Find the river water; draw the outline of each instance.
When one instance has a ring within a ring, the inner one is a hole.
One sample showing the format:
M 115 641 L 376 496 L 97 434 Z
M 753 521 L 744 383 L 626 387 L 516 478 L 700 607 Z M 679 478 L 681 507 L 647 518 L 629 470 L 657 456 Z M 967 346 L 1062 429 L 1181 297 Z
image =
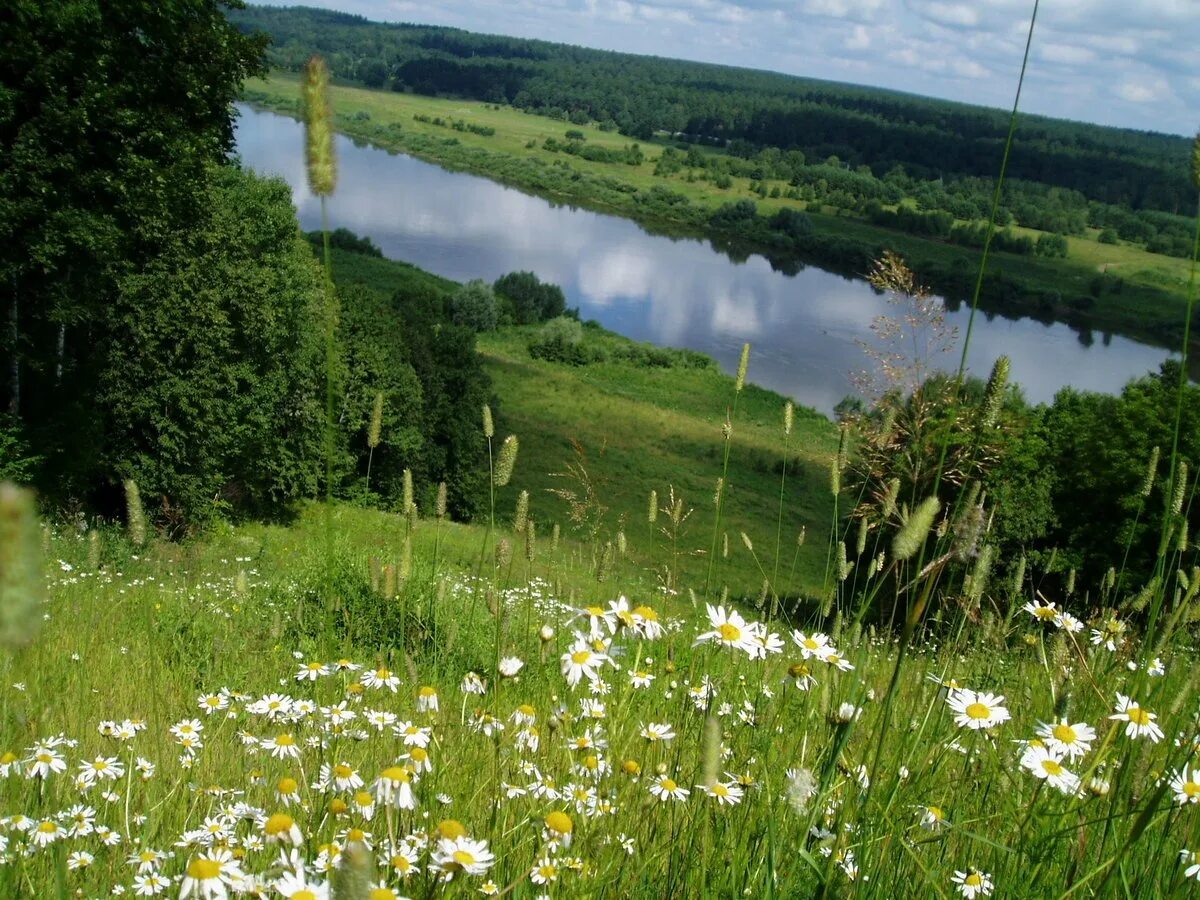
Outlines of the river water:
M 864 282 L 808 266 L 793 276 L 777 272 L 759 255 L 737 263 L 702 240 L 652 235 L 630 220 L 554 203 L 478 176 L 449 171 L 417 159 L 354 143 L 338 136 L 338 188 L 329 203 L 331 227 L 345 227 L 371 238 L 386 255 L 460 282 L 480 277 L 490 282 L 509 271 L 528 270 L 559 285 L 583 317 L 636 340 L 706 352 L 733 373 L 743 342 L 753 345 L 749 380 L 827 413 L 853 389 L 852 374 L 870 366 L 859 341 L 874 341 L 871 325 L 877 315 L 895 315 L 898 309 Z M 1010 356 L 1012 376 L 1032 402 L 1049 402 L 1062 386 L 1116 393 L 1129 379 L 1157 369 L 1169 353 L 1119 336 L 1081 334 L 1064 325 L 977 315 L 967 361 L 971 372 L 985 378 L 998 354 Z M 303 228 L 320 227 L 319 203 L 306 186 L 301 123 L 288 117 L 240 106 L 236 145 L 244 163 L 259 173 L 282 176 L 289 182 Z M 955 370 L 962 350 L 960 345 L 933 358 L 934 365 Z M 965 333 L 967 309 L 946 313 L 946 323 Z

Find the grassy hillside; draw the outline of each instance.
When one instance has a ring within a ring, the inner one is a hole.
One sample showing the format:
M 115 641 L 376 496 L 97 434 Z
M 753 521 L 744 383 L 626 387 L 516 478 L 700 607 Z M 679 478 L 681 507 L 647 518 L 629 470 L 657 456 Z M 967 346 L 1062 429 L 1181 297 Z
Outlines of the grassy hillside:
M 819 412 L 796 410 L 794 431 L 784 444 L 784 397 L 748 384 L 735 401 L 735 381 L 714 366 L 650 365 L 628 350 L 644 346 L 596 327 L 585 328 L 587 345 L 612 351 L 605 362 L 574 366 L 531 358 L 527 347 L 540 325 L 480 335 L 477 345 L 493 382 L 497 428 L 496 449 L 505 434 L 517 433 L 522 447 L 511 483 L 496 493 L 497 519 L 511 522 L 521 490 L 530 494 L 530 513 L 545 544 L 557 524 L 573 568 L 594 572 L 605 544 L 613 543 L 615 573 L 644 592 L 654 592 L 670 576 L 679 590 L 702 587 L 707 574 L 713 535 L 713 497 L 724 459 L 722 427 L 728 410 L 732 415 L 728 492 L 719 541 L 715 584 L 728 586 L 733 595 L 758 595 L 764 571 L 774 575 L 776 534 L 779 530 L 781 583 L 789 594 L 820 594 L 832 508 L 828 471 L 837 441 L 836 427 Z M 340 285 L 361 284 L 390 298 L 398 289 L 419 285 L 446 295 L 458 286 L 409 265 L 354 253 L 334 251 L 334 278 Z M 676 536 L 664 511 L 651 528 L 648 511 L 650 492 L 656 490 L 660 507 L 667 507 L 672 490 L 690 513 Z M 572 521 L 571 504 L 551 491 L 566 490 L 582 496 L 594 495 L 581 521 Z M 749 535 L 759 561 L 745 549 L 740 533 Z M 615 553 L 623 531 L 627 556 Z M 522 540 L 504 530 L 519 554 Z M 803 529 L 807 537 L 797 555 L 797 537 Z M 749 381 L 754 379 L 754 354 L 750 350 Z

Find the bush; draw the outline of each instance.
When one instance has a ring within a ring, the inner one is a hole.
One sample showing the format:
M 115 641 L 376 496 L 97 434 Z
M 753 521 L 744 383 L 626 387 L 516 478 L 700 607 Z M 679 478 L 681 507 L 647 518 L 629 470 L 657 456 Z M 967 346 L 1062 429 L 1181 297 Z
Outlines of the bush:
M 538 334 L 528 344 L 530 355 L 534 358 L 574 365 L 584 365 L 598 360 L 602 357 L 596 350 L 585 345 L 583 339 L 583 326 L 577 319 L 561 316 L 546 323 Z
M 468 282 L 450 298 L 450 317 L 454 323 L 465 326 L 476 332 L 496 330 L 499 319 L 496 297 L 491 286 L 481 279 L 476 279 Z
M 508 300 L 511 304 L 513 321 L 519 324 L 532 324 L 553 319 L 564 314 L 566 308 L 564 295 L 560 287 L 554 284 L 541 282 L 533 272 L 523 271 L 509 273 L 498 279 L 493 285 L 494 292 Z

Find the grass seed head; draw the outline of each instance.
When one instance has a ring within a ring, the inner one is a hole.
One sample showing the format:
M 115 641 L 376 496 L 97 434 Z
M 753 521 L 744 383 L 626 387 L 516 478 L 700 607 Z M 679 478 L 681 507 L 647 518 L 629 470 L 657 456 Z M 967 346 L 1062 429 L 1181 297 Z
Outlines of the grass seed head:
M 33 492 L 5 481 L 0 484 L 0 643 L 12 649 L 28 644 L 39 630 L 44 587 L 39 525 Z
M 316 196 L 327 196 L 333 193 L 336 185 L 337 169 L 334 147 L 334 129 L 332 109 L 329 98 L 330 71 L 324 59 L 318 55 L 313 55 L 308 61 L 305 67 L 302 85 L 302 98 L 306 143 L 306 159 L 310 189 Z

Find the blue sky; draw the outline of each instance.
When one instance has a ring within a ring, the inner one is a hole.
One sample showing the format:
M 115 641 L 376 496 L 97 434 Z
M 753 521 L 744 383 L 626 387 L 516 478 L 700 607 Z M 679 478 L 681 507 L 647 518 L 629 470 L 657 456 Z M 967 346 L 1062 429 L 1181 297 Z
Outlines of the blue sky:
M 1033 0 L 569 0 L 308 0 L 308 4 L 356 13 L 375 20 L 447 25 L 478 31 L 569 42 L 593 47 L 700 60 L 885 87 L 1005 108 L 1011 106 Z M 1133 128 L 1193 134 L 1200 126 L 1200 0 L 1042 0 L 1022 107 L 1028 111 Z M 265 0 L 272 5 L 289 5 L 299 0 Z

